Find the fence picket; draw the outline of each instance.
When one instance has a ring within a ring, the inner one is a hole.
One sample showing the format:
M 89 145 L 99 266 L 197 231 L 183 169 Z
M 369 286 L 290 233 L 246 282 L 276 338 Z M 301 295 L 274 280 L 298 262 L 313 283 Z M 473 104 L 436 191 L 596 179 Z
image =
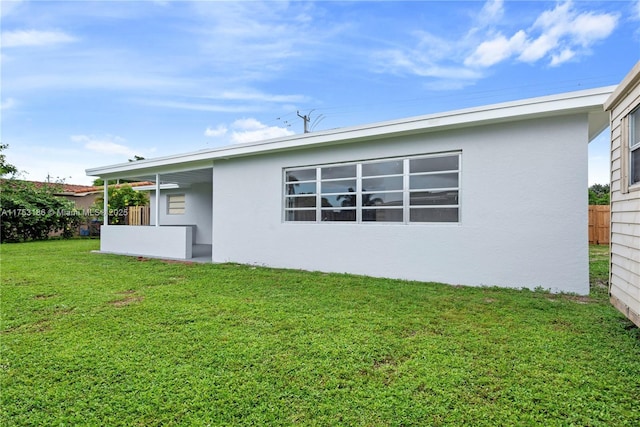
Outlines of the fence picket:
M 610 205 L 589 205 L 589 244 L 609 244 L 610 240 Z
M 128 209 L 128 225 L 150 225 L 150 206 L 129 206 Z

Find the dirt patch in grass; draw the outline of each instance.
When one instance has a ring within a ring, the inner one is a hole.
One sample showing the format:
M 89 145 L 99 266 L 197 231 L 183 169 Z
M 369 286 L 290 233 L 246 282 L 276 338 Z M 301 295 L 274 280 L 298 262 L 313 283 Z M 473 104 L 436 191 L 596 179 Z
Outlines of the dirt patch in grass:
M 180 264 L 191 265 L 195 263 L 193 261 L 181 260 L 160 259 L 159 259 L 158 260 L 166 264 Z M 140 256 L 139 256 L 135 259 L 140 262 L 146 262 L 151 260 L 151 258 L 144 257 Z
M 397 363 L 395 359 L 391 356 L 387 355 L 379 359 L 374 360 L 373 363 L 373 368 L 376 369 L 381 369 L 389 367 L 393 367 L 397 365 Z
M 190 265 L 195 264 L 191 261 L 173 260 L 160 260 L 164 263 L 169 264 L 181 264 Z
M 598 301 L 590 296 L 582 295 L 555 294 L 557 295 L 551 295 L 546 298 L 549 302 L 556 302 L 563 299 L 575 302 L 579 304 L 586 304 L 595 303 Z
M 33 298 L 37 300 L 44 300 L 53 298 L 57 296 L 57 294 L 37 294 L 39 295 L 35 295 Z
M 122 307 L 137 303 L 138 303 L 144 300 L 144 296 L 131 296 L 126 298 L 112 301 L 109 304 L 113 305 L 115 307 Z
M 596 300 L 588 296 L 570 295 L 565 297 L 572 301 L 582 304 L 587 304 L 596 302 Z

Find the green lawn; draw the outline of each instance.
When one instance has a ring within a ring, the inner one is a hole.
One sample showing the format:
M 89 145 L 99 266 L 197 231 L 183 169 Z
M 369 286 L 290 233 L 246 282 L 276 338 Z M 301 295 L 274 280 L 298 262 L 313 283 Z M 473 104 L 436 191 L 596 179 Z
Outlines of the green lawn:
M 470 288 L 352 276 L 227 265 L 181 264 L 89 253 L 99 245 L 94 239 L 2 245 L 0 425 L 159 425 L 419 425 L 486 426 L 509 425 L 640 426 L 640 331 L 607 303 L 606 290 L 597 287 L 590 298 L 494 288 Z M 606 280 L 607 261 L 593 251 L 592 273 Z

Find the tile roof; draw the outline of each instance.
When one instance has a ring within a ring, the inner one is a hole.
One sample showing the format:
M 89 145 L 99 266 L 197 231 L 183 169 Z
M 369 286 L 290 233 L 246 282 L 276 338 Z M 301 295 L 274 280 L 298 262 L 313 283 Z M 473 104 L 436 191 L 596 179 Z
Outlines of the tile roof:
M 33 181 L 24 181 L 30 183 L 39 188 L 47 186 L 61 188 L 60 194 L 73 195 L 81 195 L 100 192 L 104 190 L 104 186 L 93 186 L 51 182 Z M 128 184 L 133 187 L 152 185 L 155 183 L 148 181 L 138 182 L 115 184 L 116 189 Z M 110 185 L 111 187 L 115 185 Z

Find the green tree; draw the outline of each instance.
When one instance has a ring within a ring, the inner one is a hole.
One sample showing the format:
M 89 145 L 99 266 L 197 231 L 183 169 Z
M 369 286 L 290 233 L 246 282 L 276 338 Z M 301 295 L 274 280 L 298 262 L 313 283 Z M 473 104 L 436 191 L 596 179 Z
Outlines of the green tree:
M 62 237 L 71 237 L 82 219 L 82 212 L 75 209 L 74 203 L 55 194 L 62 190 L 61 184 L 46 185 L 38 186 L 30 182 L 14 179 L 18 171 L 14 165 L 8 163 L 3 151 L 8 148 L 8 144 L 0 144 L 0 177 L 10 175 L 10 179 L 0 179 L 0 237 L 3 242 L 19 242 L 31 240 L 46 240 L 52 232 L 62 231 Z
M 609 184 L 595 184 L 588 188 L 589 205 L 609 205 L 610 201 L 610 188 Z
M 144 206 L 149 203 L 149 199 L 146 193 L 134 190 L 130 185 L 125 184 L 120 186 L 110 186 L 108 189 L 108 200 L 109 224 L 124 224 L 129 206 Z M 101 211 L 104 206 L 104 198 L 99 196 L 94 205 L 95 210 Z
M 2 152 L 10 146 L 7 144 L 0 144 L 0 177 L 4 177 L 5 175 L 9 175 L 14 176 L 18 171 L 14 165 L 7 163 L 5 154 Z

